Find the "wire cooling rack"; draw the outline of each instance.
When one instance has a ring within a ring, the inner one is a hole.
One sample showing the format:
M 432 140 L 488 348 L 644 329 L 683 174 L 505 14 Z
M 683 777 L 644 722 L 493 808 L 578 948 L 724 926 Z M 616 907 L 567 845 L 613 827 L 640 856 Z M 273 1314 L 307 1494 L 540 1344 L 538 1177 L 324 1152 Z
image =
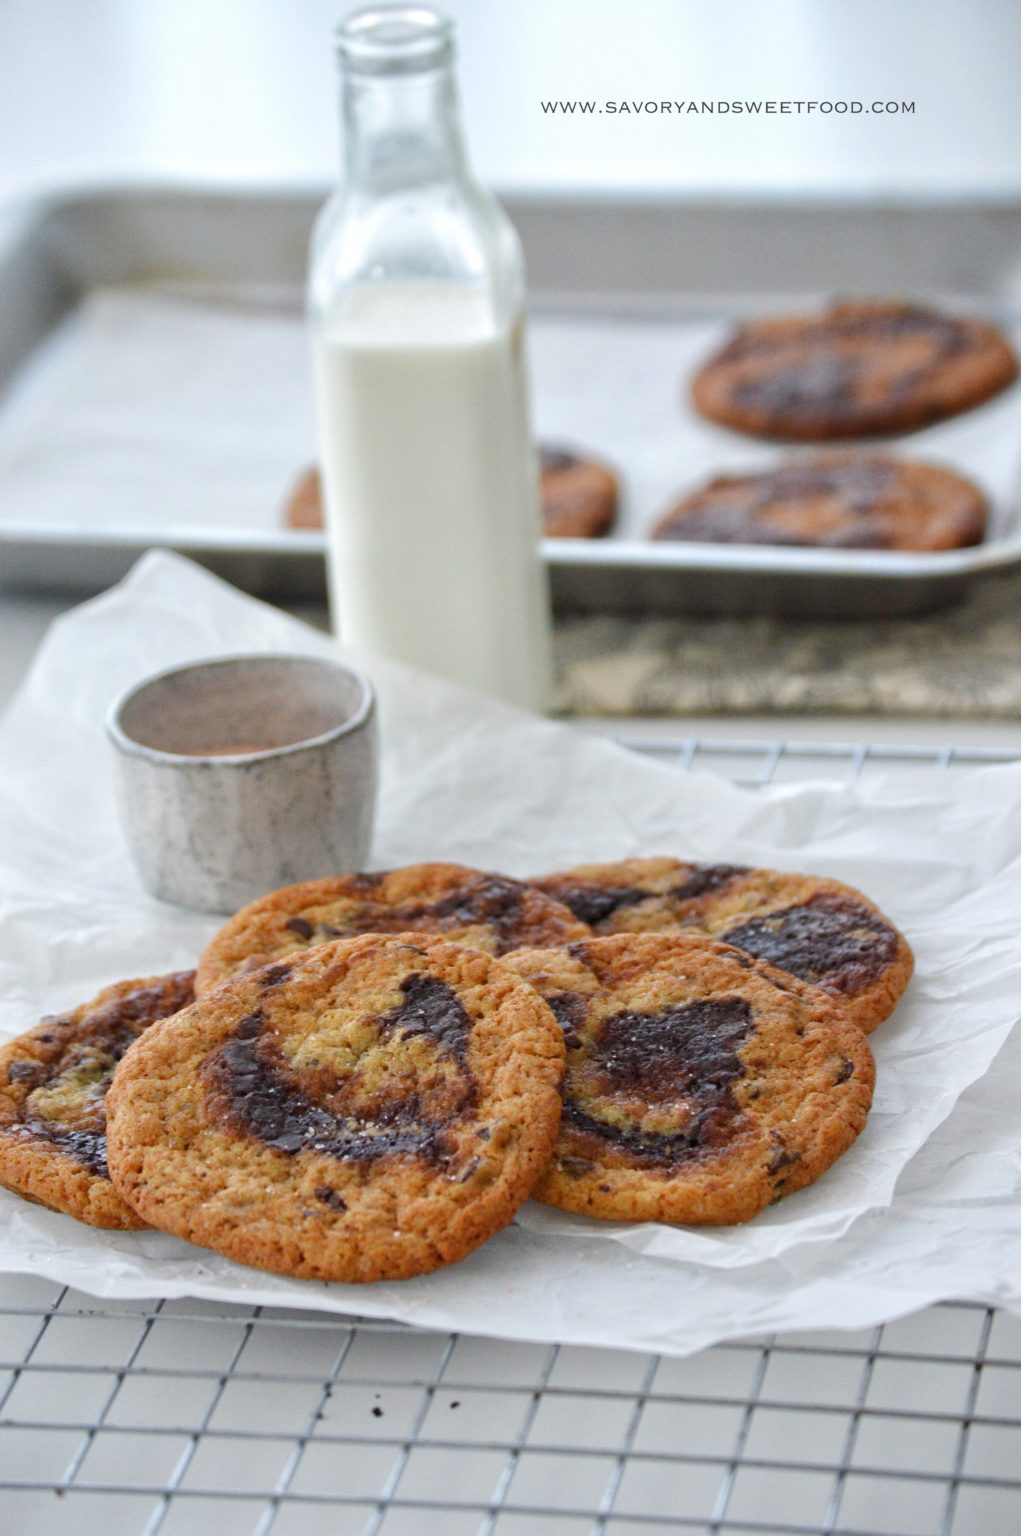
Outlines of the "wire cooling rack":
M 773 1335 L 721 1345 L 685 1360 L 572 1346 L 521 1345 L 271 1309 L 181 1302 L 105 1304 L 48 1282 L 22 1277 L 0 1281 L 0 1533 L 4 1536 L 520 1536 L 644 1536 L 667 1531 L 719 1536 L 1016 1536 L 1021 1530 L 1021 1319 L 974 1304 L 946 1304 L 867 1332 Z M 1021 756 L 1017 752 L 656 739 L 626 743 L 663 760 L 715 769 L 748 784 L 819 775 L 841 779 L 904 768 L 961 769 Z

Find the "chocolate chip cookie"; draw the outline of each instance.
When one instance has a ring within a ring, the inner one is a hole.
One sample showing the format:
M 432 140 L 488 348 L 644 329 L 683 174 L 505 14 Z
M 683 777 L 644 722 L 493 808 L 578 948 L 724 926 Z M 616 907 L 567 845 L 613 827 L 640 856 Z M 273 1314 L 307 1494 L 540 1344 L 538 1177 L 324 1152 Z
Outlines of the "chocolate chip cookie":
M 539 888 L 559 900 L 597 933 L 695 931 L 731 944 L 829 992 L 862 1030 L 871 1030 L 891 1013 L 912 975 L 913 958 L 906 940 L 873 903 L 855 889 L 825 878 L 726 864 L 690 863 L 664 857 L 585 865 L 537 880 Z
M 523 950 L 504 961 L 542 994 L 563 1026 L 567 1050 L 563 1119 L 552 1163 L 532 1195 L 562 1209 L 601 1218 L 718 1224 L 741 1223 L 783 1196 L 816 1180 L 851 1144 L 865 1125 L 874 1087 L 874 1065 L 866 1037 L 823 992 L 729 947 L 697 936 L 627 934 L 581 942 L 561 951 Z
M 693 402 L 704 417 L 741 431 L 794 440 L 820 440 L 902 432 L 922 427 L 971 408 L 999 392 L 1017 378 L 1018 366 L 1014 351 L 997 329 L 978 319 L 952 316 L 918 304 L 894 301 L 860 300 L 836 304 L 821 313 L 772 317 L 743 324 L 722 349 L 703 366 L 692 383 Z
M 652 538 L 662 540 L 921 551 L 947 550 L 978 544 L 984 537 L 988 513 L 987 501 L 978 487 L 962 476 L 933 465 L 904 461 L 883 455 L 837 454 L 796 460 L 759 473 L 717 477 L 673 507 L 654 528 Z
M 548 1163 L 559 1125 L 564 1043 L 554 1017 L 537 993 L 488 955 L 426 936 L 406 934 L 337 941 L 235 979 L 141 1038 L 119 1065 L 107 1102 L 110 1171 L 120 1193 L 153 1225 L 246 1264 L 310 1279 L 356 1281 L 407 1278 L 459 1260 L 508 1222 Z
M 218 931 L 199 960 L 195 987 L 200 996 L 240 970 L 293 956 L 295 951 L 357 934 L 417 931 L 443 934 L 451 940 L 496 955 L 524 946 L 564 944 L 585 936 L 591 931 L 559 902 L 530 884 L 454 864 L 428 863 L 381 873 L 369 873 L 308 882 L 269 893 L 240 911 Z
M 540 486 L 545 536 L 560 538 L 594 538 L 606 534 L 612 526 L 617 513 L 619 498 L 618 478 L 607 465 L 564 448 L 540 445 Z
M 0 1048 L 0 1183 L 24 1197 L 100 1228 L 137 1228 L 146 1224 L 112 1187 L 107 1169 L 105 1097 L 116 1065 L 130 1045 L 154 1023 L 173 1014 L 193 1000 L 193 972 L 120 982 L 103 990 L 94 1000 L 66 1014 L 43 1018 L 39 1025 Z

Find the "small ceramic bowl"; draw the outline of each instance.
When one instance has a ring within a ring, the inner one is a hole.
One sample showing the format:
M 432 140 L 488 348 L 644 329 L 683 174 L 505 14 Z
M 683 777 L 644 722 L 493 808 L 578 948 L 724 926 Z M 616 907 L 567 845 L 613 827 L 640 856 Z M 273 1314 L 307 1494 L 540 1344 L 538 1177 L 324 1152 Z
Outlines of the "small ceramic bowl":
M 364 869 L 369 851 L 378 775 L 378 737 L 373 689 L 366 677 L 330 660 L 300 655 L 253 654 L 205 661 L 160 673 L 127 691 L 113 706 L 106 725 L 120 762 L 123 822 L 139 873 L 148 891 L 165 900 L 214 912 L 231 912 L 277 886 Z

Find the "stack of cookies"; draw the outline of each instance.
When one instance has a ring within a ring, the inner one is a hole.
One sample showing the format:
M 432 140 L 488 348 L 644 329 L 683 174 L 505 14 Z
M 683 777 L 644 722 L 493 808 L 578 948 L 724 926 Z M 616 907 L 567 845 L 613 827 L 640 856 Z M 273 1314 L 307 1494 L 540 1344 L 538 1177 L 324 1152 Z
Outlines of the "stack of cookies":
M 892 1011 L 912 972 L 908 943 L 864 895 L 833 881 L 766 870 L 656 858 L 590 865 L 525 882 L 448 863 L 310 882 L 268 894 L 225 923 L 190 972 L 117 984 L 74 1012 L 46 1019 L 0 1051 L 0 1182 L 25 1197 L 99 1227 L 156 1227 L 259 1268 L 325 1281 L 409 1278 L 461 1259 L 508 1223 L 526 1197 L 594 1218 L 722 1224 L 741 1222 L 824 1173 L 862 1131 L 871 1103 L 875 1070 L 866 1034 Z

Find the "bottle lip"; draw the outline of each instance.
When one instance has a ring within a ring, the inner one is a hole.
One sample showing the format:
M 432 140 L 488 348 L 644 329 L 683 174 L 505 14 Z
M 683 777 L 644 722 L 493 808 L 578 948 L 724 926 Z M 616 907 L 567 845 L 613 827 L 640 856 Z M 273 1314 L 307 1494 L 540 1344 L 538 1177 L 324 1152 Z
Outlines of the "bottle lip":
M 370 6 L 352 13 L 341 23 L 334 34 L 338 56 L 344 69 L 361 74 L 378 75 L 406 74 L 427 70 L 449 62 L 453 56 L 454 24 L 448 17 L 428 6 L 412 5 Z

